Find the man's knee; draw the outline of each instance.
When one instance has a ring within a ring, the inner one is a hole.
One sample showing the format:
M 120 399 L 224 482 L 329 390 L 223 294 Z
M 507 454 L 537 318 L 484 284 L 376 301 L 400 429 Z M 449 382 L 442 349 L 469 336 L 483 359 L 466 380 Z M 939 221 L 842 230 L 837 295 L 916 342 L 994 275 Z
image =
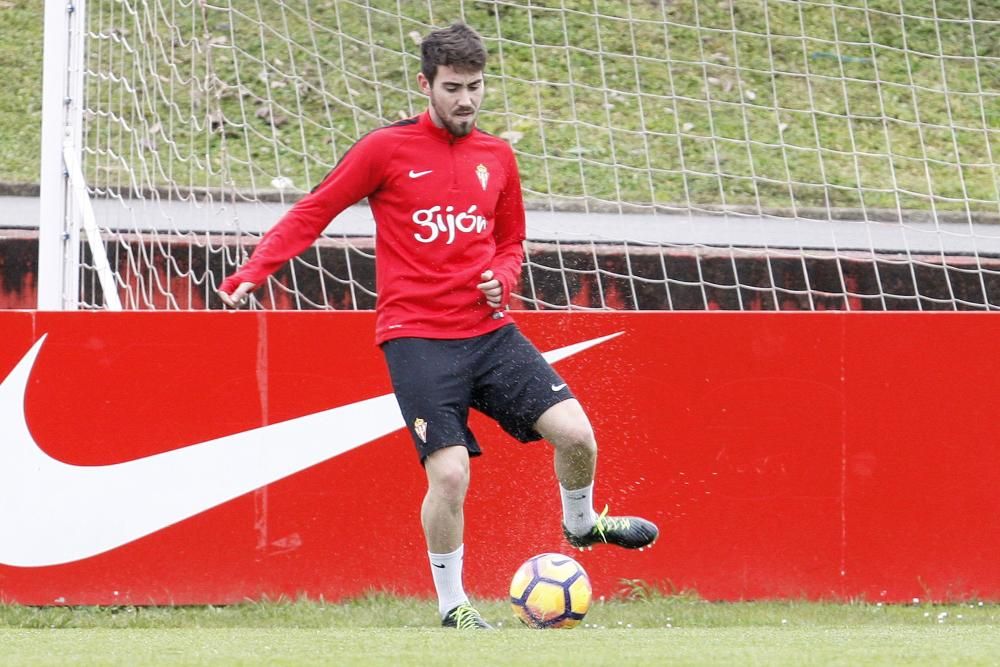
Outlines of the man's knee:
M 537 421 L 535 427 L 538 432 L 556 448 L 571 451 L 587 451 L 596 452 L 596 442 L 591 424 L 579 402 L 574 399 L 562 402 L 550 408 Z
M 430 492 L 453 501 L 462 501 L 468 487 L 470 474 L 468 452 L 464 446 L 453 446 L 437 450 L 429 455 L 424 462 Z
M 562 432 L 561 437 L 558 442 L 552 442 L 557 447 L 566 450 L 567 452 L 583 454 L 592 454 L 597 452 L 597 446 L 593 431 L 589 421 L 585 420 L 581 422 L 576 422 L 570 425 Z

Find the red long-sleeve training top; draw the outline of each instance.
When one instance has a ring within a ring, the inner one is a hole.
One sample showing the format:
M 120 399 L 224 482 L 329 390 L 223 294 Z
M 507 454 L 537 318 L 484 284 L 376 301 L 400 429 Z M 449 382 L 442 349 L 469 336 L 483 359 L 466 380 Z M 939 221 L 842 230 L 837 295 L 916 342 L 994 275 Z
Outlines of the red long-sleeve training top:
M 470 337 L 490 332 L 508 323 L 507 318 L 493 318 L 494 312 L 477 286 L 484 271 L 492 270 L 503 287 L 502 306 L 506 306 L 521 269 L 525 231 L 524 209 L 519 175 L 513 151 L 503 140 L 477 129 L 462 138 L 434 125 L 428 112 L 370 132 L 353 146 L 318 187 L 294 205 L 262 239 L 247 262 L 220 285 L 229 294 L 243 281 L 259 285 L 283 264 L 308 248 L 336 215 L 367 196 L 376 224 L 376 344 L 401 336 L 447 339 Z

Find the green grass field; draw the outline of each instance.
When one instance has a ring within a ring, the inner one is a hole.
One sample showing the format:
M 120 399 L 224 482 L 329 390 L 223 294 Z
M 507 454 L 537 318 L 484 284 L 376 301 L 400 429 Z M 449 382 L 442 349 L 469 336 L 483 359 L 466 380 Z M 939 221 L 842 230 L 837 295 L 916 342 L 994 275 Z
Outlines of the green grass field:
M 406 3 L 407 19 L 398 21 L 398 1 L 311 2 L 307 13 L 301 0 L 211 3 L 201 13 L 180 2 L 169 13 L 175 26 L 140 35 L 139 23 L 112 0 L 90 0 L 92 30 L 134 42 L 126 49 L 115 39 L 94 40 L 88 66 L 105 75 L 155 63 L 152 78 L 170 95 L 145 94 L 134 99 L 96 75 L 89 82 L 91 97 L 105 99 L 107 112 L 89 121 L 88 177 L 92 184 L 126 183 L 140 168 L 124 165 L 117 155 L 134 162 L 140 152 L 149 164 L 148 186 L 163 187 L 166 173 L 180 185 L 268 189 L 275 175 L 290 178 L 300 190 L 312 187 L 363 131 L 423 109 L 424 100 L 415 90 L 416 46 L 409 34 L 462 17 L 481 30 L 492 51 L 482 125 L 488 131 L 517 133 L 516 149 L 528 198 L 556 197 L 656 205 L 735 205 L 779 209 L 814 206 L 997 211 L 1000 127 L 1000 11 L 993 2 L 960 0 L 907 0 L 878 0 L 639 2 L 573 0 L 496 3 L 447 0 Z M 6 75 L 0 94 L 0 181 L 36 182 L 39 165 L 37 150 L 41 103 L 42 3 L 35 0 L 1 0 L 0 5 L 0 68 Z M 264 100 L 271 100 L 285 120 L 273 126 Z M 212 131 L 189 129 L 215 117 Z M 123 124 L 138 134 L 121 135 Z
M 503 602 L 479 602 L 485 617 L 499 626 L 498 633 L 461 633 L 436 627 L 436 608 L 431 602 L 377 595 L 332 605 L 313 602 L 268 602 L 219 607 L 150 608 L 31 608 L 0 605 L 0 665 L 298 665 L 321 664 L 358 665 L 852 665 L 1000 665 L 1000 607 L 994 604 L 896 605 L 783 602 L 711 603 L 693 597 L 649 595 L 637 599 L 597 602 L 581 626 L 572 630 L 534 631 L 522 627 Z

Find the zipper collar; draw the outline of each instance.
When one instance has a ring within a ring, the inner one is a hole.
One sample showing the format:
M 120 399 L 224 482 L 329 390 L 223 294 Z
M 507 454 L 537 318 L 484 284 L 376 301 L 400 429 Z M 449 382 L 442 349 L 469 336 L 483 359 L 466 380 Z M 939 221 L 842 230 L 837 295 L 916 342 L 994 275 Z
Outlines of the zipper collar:
M 468 134 L 458 138 L 445 128 L 439 127 L 432 121 L 429 109 L 418 115 L 418 124 L 422 127 L 425 132 L 438 139 L 450 144 L 454 144 L 462 142 L 470 138 L 476 131 L 476 127 Z

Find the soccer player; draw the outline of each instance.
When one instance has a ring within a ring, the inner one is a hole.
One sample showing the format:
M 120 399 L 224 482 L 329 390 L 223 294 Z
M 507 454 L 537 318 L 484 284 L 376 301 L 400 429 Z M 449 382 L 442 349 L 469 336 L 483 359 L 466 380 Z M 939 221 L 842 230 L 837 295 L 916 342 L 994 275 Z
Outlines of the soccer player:
M 467 423 L 470 406 L 495 419 L 511 435 L 524 443 L 544 438 L 552 445 L 562 499 L 564 536 L 576 548 L 605 543 L 633 549 L 648 546 L 658 537 L 658 527 L 644 519 L 595 513 L 592 496 L 597 447 L 589 419 L 567 385 L 513 323 L 505 310 L 522 265 L 525 221 L 519 173 L 512 150 L 504 141 L 475 128 L 484 92 L 484 70 L 487 54 L 479 34 L 461 23 L 430 33 L 421 43 L 422 64 L 416 80 L 429 101 L 426 112 L 367 133 L 348 151 L 320 185 L 293 206 L 263 238 L 248 261 L 220 285 L 219 296 L 227 306 L 236 307 L 277 268 L 309 247 L 338 213 L 367 196 L 376 224 L 376 342 L 383 351 L 397 400 L 425 470 L 428 486 L 420 513 L 443 626 L 462 628 L 490 628 L 469 602 L 462 583 L 464 504 L 470 473 L 470 458 L 482 452 Z

